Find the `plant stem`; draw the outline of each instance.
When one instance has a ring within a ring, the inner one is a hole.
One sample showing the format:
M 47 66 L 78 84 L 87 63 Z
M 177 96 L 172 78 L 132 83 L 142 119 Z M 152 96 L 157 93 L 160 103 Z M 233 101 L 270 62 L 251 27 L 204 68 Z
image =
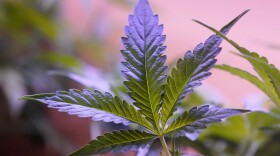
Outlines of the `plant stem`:
M 175 132 L 173 132 L 171 136 L 171 142 L 172 152 L 175 153 L 176 152 L 176 148 L 175 145 L 176 147 L 175 142 L 175 136 L 174 138 L 175 133 L 174 135 Z
M 168 148 L 163 135 L 159 137 L 161 143 L 163 147 L 166 154 L 166 156 L 171 156 L 171 155 Z

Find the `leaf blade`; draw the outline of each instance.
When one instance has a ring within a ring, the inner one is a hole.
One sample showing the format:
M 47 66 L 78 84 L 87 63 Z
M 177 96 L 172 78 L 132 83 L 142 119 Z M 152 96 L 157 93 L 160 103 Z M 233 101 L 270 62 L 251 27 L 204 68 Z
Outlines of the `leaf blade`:
M 192 133 L 199 129 L 205 129 L 208 124 L 216 122 L 220 122 L 223 119 L 233 115 L 249 112 L 248 110 L 230 109 L 226 108 L 222 108 L 218 106 L 207 105 L 203 105 L 198 107 L 194 107 L 188 111 L 186 111 L 179 117 L 172 122 L 167 128 L 164 132 L 165 134 L 171 132 L 176 131 L 176 135 L 179 136 L 186 133 Z
M 224 64 L 222 65 L 215 65 L 215 67 L 214 68 L 229 72 L 230 73 L 246 80 L 250 82 L 260 89 L 264 91 L 266 91 L 266 90 L 265 86 L 266 87 L 260 79 L 254 75 L 244 70 L 237 68 L 229 66 L 229 65 Z
M 108 133 L 102 136 L 97 137 L 97 139 L 90 142 L 88 144 L 77 151 L 69 155 L 70 156 L 79 156 L 86 155 L 99 154 L 103 154 L 109 152 L 126 152 L 129 150 L 137 151 L 140 147 L 142 148 L 144 147 L 156 137 L 155 135 L 144 132 L 143 132 L 136 130 L 121 130 L 119 131 L 115 131 L 111 133 Z
M 268 75 L 271 80 L 272 85 L 273 84 L 275 91 L 280 99 L 280 71 L 278 69 L 274 68 L 270 68 Z
M 265 88 L 266 89 L 262 90 L 268 97 L 270 97 L 273 102 L 279 106 L 280 106 L 280 98 L 279 89 L 280 85 L 279 82 L 280 72 L 273 64 L 269 64 L 268 60 L 263 55 L 262 57 L 257 54 L 258 53 L 248 51 L 248 50 L 244 48 L 241 55 L 238 55 L 249 61 L 252 66 L 253 66 L 255 70 L 264 82 Z
M 164 89 L 165 95 L 164 93 L 162 108 L 161 112 L 162 116 L 162 123 L 164 129 L 167 121 L 172 115 L 175 110 L 176 105 L 188 94 L 192 93 L 194 88 L 201 85 L 201 81 L 212 74 L 208 71 L 215 65 L 216 61 L 215 57 L 220 53 L 221 49 L 219 46 L 223 39 L 217 35 L 211 35 L 205 42 L 198 45 L 194 48 L 193 52 L 187 51 L 183 59 L 179 59 L 175 68 L 172 69 L 171 76 L 168 76 L 167 80 L 167 84 L 166 84 Z M 238 16 L 226 25 L 220 30 L 220 33 L 226 35 L 233 26 L 246 12 Z
M 124 82 L 129 91 L 129 94 L 132 99 L 135 100 L 134 105 L 140 109 L 140 112 L 146 116 L 146 119 L 158 128 L 159 114 L 159 110 L 161 101 L 161 97 L 163 85 L 165 78 L 165 73 L 167 68 L 164 64 L 166 60 L 166 56 L 162 54 L 166 48 L 163 44 L 166 36 L 162 35 L 163 27 L 162 25 L 158 25 L 158 16 L 153 14 L 152 10 L 147 0 L 140 0 L 134 10 L 134 15 L 129 15 L 129 26 L 125 26 L 125 32 L 127 37 L 123 37 L 122 40 L 124 46 L 126 50 L 122 50 L 122 54 L 125 60 L 122 64 L 123 66 L 122 74 L 128 80 Z
M 275 68 L 275 66 L 271 64 L 270 65 L 265 57 L 260 57 L 257 53 L 253 52 L 251 52 L 245 48 L 240 46 L 235 42 L 232 40 L 231 40 L 214 28 L 208 25 L 196 20 L 193 20 L 197 23 L 205 27 L 214 32 L 218 35 L 222 37 L 224 39 L 234 47 L 242 54 L 238 55 L 248 60 L 250 64 L 254 67 L 255 71 L 256 71 L 263 81 L 266 87 L 265 91 L 264 89 L 263 91 L 270 97 L 273 102 L 279 106 L 280 106 L 280 99 L 277 88 L 276 89 L 270 77 L 268 76 L 271 75 L 267 72 L 269 72 L 271 68 Z
M 80 117 L 92 117 L 92 120 L 96 121 L 113 122 L 117 124 L 120 123 L 127 125 L 132 123 L 136 123 L 145 127 L 153 132 L 155 132 L 151 126 L 145 119 L 139 111 L 125 101 L 121 101 L 117 96 L 114 97 L 109 93 L 102 94 L 102 93 L 96 90 L 93 91 L 86 89 L 82 91 L 70 89 L 69 92 L 63 91 L 59 91 L 53 94 L 52 93 L 48 94 L 40 94 L 25 96 L 20 99 L 29 100 L 36 100 L 46 104 L 51 108 L 55 108 L 62 112 L 66 112 L 72 115 L 77 115 Z

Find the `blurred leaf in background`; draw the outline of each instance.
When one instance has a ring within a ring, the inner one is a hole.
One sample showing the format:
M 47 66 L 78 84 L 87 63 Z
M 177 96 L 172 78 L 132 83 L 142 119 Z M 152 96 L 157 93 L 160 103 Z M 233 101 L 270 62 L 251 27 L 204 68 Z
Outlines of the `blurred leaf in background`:
M 57 44 L 56 39 L 58 35 L 57 25 L 54 17 L 56 13 L 55 2 L 47 8 L 44 8 L 39 1 L 31 0 L 20 0 L 16 1 L 4 0 L 0 2 L 0 96 L 1 105 L 0 110 L 0 145 L 0 155 L 36 155 L 40 152 L 40 155 L 60 155 L 71 148 L 70 143 L 56 132 L 47 117 L 47 113 L 41 104 L 23 103 L 15 97 L 29 93 L 40 91 L 46 92 L 63 88 L 67 83 L 67 81 L 61 81 L 47 75 L 47 71 L 50 69 L 71 68 L 77 65 L 70 62 L 77 62 L 66 53 L 53 54 L 55 52 L 62 51 Z M 52 60 L 51 57 L 55 55 L 61 56 L 59 61 Z M 47 150 L 48 147 L 53 150 Z
M 264 132 L 263 128 L 273 126 L 279 124 L 279 120 L 280 118 L 267 113 L 259 112 L 253 112 L 242 116 L 235 116 L 230 118 L 226 121 L 220 125 L 216 124 L 211 125 L 207 131 L 203 131 L 198 140 L 204 144 L 204 146 L 208 147 L 213 155 L 220 155 L 243 156 L 251 156 L 256 155 L 259 151 L 266 143 L 272 139 L 275 134 L 280 132 L 275 131 L 269 134 Z M 280 141 L 275 142 L 279 145 Z M 269 148 L 265 150 L 269 152 Z M 280 151 L 278 148 L 278 155 Z M 272 155 L 266 155 L 269 156 L 274 156 Z
M 23 103 L 15 98 L 27 94 L 31 94 L 35 92 L 50 92 L 50 91 L 81 87 L 81 83 L 90 88 L 111 88 L 115 94 L 121 94 L 124 89 L 119 87 L 120 74 L 115 74 L 115 66 L 118 56 L 114 53 L 105 52 L 117 49 L 116 45 L 111 44 L 112 40 L 109 36 L 108 32 L 100 29 L 111 25 L 102 18 L 94 19 L 92 23 L 92 30 L 88 33 L 92 37 L 77 38 L 68 34 L 67 28 L 62 28 L 60 18 L 58 12 L 59 1 L 51 0 L 37 1 L 39 0 L 20 0 L 16 1 L 4 0 L 0 2 L 0 99 L 1 103 L 0 112 L 0 145 L 0 155 L 19 155 L 20 150 L 14 150 L 14 148 L 23 149 L 20 154 L 32 155 L 32 152 L 42 155 L 63 155 L 73 150 L 73 146 L 79 147 L 83 140 L 89 139 L 89 134 L 77 135 L 77 131 L 84 130 L 89 133 L 90 120 L 80 120 L 76 122 L 74 117 L 65 119 L 63 118 L 63 114 L 57 115 L 51 110 L 46 111 L 41 104 Z M 50 71 L 63 73 L 65 77 L 49 75 Z M 128 1 L 115 4 L 113 5 L 124 5 L 129 6 Z M 111 129 L 109 124 L 100 132 L 103 133 L 104 129 Z M 95 131 L 98 124 L 98 122 L 92 126 Z M 93 81 L 100 86 L 91 86 Z M 97 134 L 99 130 L 92 132 L 92 136 Z M 98 15 L 103 14 L 104 10 L 100 10 Z M 76 125 L 79 129 L 70 127 Z M 13 142 L 17 140 L 17 145 Z M 47 150 L 47 147 L 52 150 Z M 35 136 L 35 143 L 33 139 Z

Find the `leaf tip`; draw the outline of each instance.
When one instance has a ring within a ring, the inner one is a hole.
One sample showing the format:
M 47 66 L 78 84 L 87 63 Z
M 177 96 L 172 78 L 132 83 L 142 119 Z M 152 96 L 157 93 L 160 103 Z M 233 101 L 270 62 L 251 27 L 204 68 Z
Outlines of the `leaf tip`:
M 208 25 L 198 20 L 194 19 L 191 20 L 211 30 L 223 38 L 225 37 L 222 35 L 226 35 L 228 32 L 237 21 L 241 19 L 244 15 L 250 11 L 250 9 L 248 9 L 244 11 L 235 18 L 230 22 L 226 25 L 219 31 Z
M 145 5 L 149 4 L 148 0 L 138 0 L 138 4 L 136 5 Z
M 247 113 L 251 112 L 251 110 L 243 109 L 233 109 L 241 113 Z
M 36 99 L 32 98 L 32 96 L 28 95 L 24 96 L 22 96 L 16 99 L 19 100 L 34 100 Z
M 18 100 L 30 100 L 41 101 L 39 100 L 47 97 L 50 97 L 56 95 L 53 93 L 45 93 L 43 94 L 39 94 L 27 95 L 19 97 Z
M 145 15 L 143 14 L 152 15 L 152 13 L 153 15 L 152 10 L 148 1 L 149 0 L 139 0 L 135 8 L 134 13 L 137 15 Z

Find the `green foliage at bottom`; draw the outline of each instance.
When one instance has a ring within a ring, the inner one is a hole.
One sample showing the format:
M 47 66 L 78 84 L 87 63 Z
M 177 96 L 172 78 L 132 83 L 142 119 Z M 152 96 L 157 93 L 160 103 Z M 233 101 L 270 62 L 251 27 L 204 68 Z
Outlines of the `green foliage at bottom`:
M 188 144 L 202 153 L 204 153 L 207 151 L 209 156 L 225 155 L 230 156 L 278 156 L 271 153 L 275 153 L 280 154 L 280 130 L 279 126 L 280 116 L 275 114 L 260 112 L 254 112 L 239 116 L 235 116 L 228 118 L 225 122 L 218 124 L 213 124 L 208 127 L 207 130 L 203 131 L 197 141 Z M 260 153 L 265 154 L 261 155 Z

